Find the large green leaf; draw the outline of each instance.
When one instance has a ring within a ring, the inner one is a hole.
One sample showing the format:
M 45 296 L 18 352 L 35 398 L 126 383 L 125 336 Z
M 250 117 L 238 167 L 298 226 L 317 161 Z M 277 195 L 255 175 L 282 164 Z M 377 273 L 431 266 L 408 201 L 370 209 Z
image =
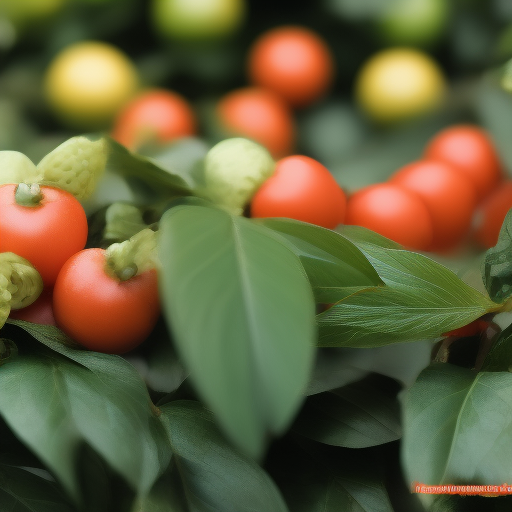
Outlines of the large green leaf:
M 319 442 L 330 445 L 351 448 L 362 448 L 379 445 L 399 439 L 401 435 L 400 416 L 400 410 L 396 395 L 385 383 L 385 378 L 376 376 L 370 377 L 335 390 L 310 396 L 306 402 L 293 426 L 293 430 L 301 435 Z
M 260 454 L 267 432 L 280 433 L 287 427 L 302 400 L 312 366 L 315 330 L 313 297 L 309 283 L 298 258 L 270 230 L 241 217 L 234 217 L 221 210 L 198 206 L 180 206 L 171 209 L 162 218 L 160 230 L 160 251 L 163 310 L 174 336 L 180 354 L 191 373 L 192 380 L 202 397 L 218 416 L 220 424 L 233 440 L 251 454 Z
M 357 347 L 378 346 L 391 343 L 435 338 L 451 330 L 465 325 L 486 313 L 495 310 L 497 305 L 478 291 L 465 283 L 446 267 L 420 254 L 382 246 L 385 242 L 362 231 L 351 230 L 346 233 L 365 254 L 387 286 L 357 293 L 342 300 L 318 317 L 320 328 L 319 346 L 352 346 Z
M 512 481 L 512 447 L 510 440 L 512 433 L 512 374 L 505 372 L 483 372 L 479 373 L 449 364 L 434 363 L 421 373 L 417 381 L 407 393 L 404 401 L 403 450 L 402 457 L 408 480 L 433 485 L 446 483 L 455 484 L 493 484 Z
M 37 454 L 55 473 L 68 490 L 76 495 L 78 490 L 74 466 L 76 451 L 80 443 L 87 442 L 139 492 L 147 491 L 168 463 L 170 455 L 165 443 L 165 435 L 155 413 L 143 382 L 134 368 L 121 357 L 70 348 L 60 343 L 58 329 L 18 321 L 14 322 L 52 348 L 54 353 L 42 348 L 32 355 L 21 355 L 3 367 L 0 373 L 0 413 L 15 434 Z
M 72 512 L 75 510 L 62 493 L 54 483 L 23 469 L 0 464 L 0 509 L 3 512 Z
M 264 225 L 283 235 L 291 244 L 294 251 L 301 260 L 312 286 L 317 301 L 321 303 L 333 303 L 361 289 L 382 285 L 382 281 L 368 260 L 354 244 L 336 232 L 320 227 L 292 220 L 282 219 L 269 219 L 261 221 Z
M 188 401 L 177 401 L 163 405 L 161 419 L 165 427 L 173 454 L 173 462 L 168 472 L 163 475 L 146 498 L 142 499 L 137 510 L 144 512 L 285 512 L 287 508 L 276 486 L 260 466 L 251 459 L 239 453 L 230 446 L 220 432 L 214 421 L 213 415 L 196 402 Z
M 174 173 L 168 166 L 161 165 L 155 160 L 131 152 L 123 146 L 109 137 L 103 137 L 107 150 L 108 158 L 106 164 L 106 170 L 120 175 L 126 178 L 134 185 L 142 199 L 148 196 L 153 200 L 158 197 L 167 196 L 186 195 L 191 193 L 189 185 L 178 173 Z M 98 136 L 90 135 L 89 140 L 98 140 Z
M 498 241 L 495 247 L 491 248 L 486 252 L 483 267 L 483 277 L 486 288 L 491 298 L 499 302 L 506 300 L 512 296 L 512 211 L 509 211 L 503 223 L 500 233 Z

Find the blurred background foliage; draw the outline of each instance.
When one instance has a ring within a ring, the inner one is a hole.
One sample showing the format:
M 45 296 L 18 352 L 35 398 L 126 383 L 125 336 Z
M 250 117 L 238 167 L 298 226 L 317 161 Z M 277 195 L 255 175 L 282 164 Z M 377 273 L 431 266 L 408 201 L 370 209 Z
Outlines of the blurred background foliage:
M 317 158 L 333 172 L 341 185 L 350 191 L 370 183 L 384 180 L 401 165 L 419 157 L 426 142 L 440 127 L 456 122 L 474 122 L 490 129 L 507 168 L 512 169 L 512 148 L 508 142 L 512 136 L 512 100 L 500 87 L 502 68 L 512 56 L 512 4 L 507 0 L 325 0 L 314 2 L 283 0 L 247 1 L 240 6 L 228 5 L 225 12 L 239 11 L 223 37 L 172 36 L 172 23 L 166 33 L 165 12 L 156 5 L 162 2 L 143 0 L 1 0 L 0 9 L 0 149 L 20 150 L 36 161 L 62 141 L 83 130 L 63 125 L 45 101 L 42 84 L 45 71 L 59 51 L 73 43 L 88 40 L 100 40 L 118 47 L 135 63 L 143 87 L 161 87 L 178 92 L 190 101 L 199 119 L 199 135 L 211 143 L 221 138 L 213 107 L 220 97 L 232 90 L 249 85 L 246 71 L 248 51 L 256 38 L 266 30 L 285 24 L 304 25 L 324 37 L 335 58 L 336 73 L 333 86 L 322 100 L 293 113 L 299 133 L 295 151 Z M 366 60 L 380 50 L 398 45 L 418 47 L 426 51 L 440 64 L 450 87 L 442 108 L 420 118 L 392 124 L 378 124 L 363 113 L 354 98 L 355 78 Z M 210 15 L 210 25 L 221 22 Z M 99 127 L 107 132 L 112 126 Z

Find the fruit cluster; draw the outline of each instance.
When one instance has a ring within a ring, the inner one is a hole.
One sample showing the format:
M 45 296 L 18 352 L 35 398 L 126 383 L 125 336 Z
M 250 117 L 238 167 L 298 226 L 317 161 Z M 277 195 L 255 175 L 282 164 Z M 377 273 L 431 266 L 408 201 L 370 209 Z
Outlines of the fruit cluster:
M 469 236 L 484 248 L 492 247 L 497 241 L 500 228 L 508 210 L 512 205 L 509 182 L 504 179 L 500 161 L 489 135 L 481 128 L 470 125 L 454 125 L 439 132 L 426 146 L 422 159 L 408 164 L 394 173 L 387 182 L 368 186 L 354 193 L 348 200 L 346 223 L 367 227 L 411 249 L 445 253 L 454 250 Z

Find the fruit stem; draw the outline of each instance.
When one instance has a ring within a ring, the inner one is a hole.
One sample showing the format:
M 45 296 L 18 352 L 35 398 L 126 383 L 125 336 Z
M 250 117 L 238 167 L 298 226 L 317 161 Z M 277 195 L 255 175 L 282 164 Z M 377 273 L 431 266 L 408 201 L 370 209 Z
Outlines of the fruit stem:
M 15 200 L 17 204 L 21 206 L 32 207 L 36 207 L 40 205 L 43 195 L 39 184 L 35 183 L 31 184 L 20 183 L 16 188 L 15 193 Z

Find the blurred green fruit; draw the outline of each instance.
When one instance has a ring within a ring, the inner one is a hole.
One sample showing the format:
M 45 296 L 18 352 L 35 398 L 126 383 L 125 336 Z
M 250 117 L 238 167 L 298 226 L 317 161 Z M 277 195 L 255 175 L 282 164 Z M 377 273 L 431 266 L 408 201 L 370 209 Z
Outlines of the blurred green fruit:
M 23 26 L 30 23 L 43 20 L 57 13 L 67 2 L 67 0 L 0 0 L 0 17 L 5 17 L 11 21 L 15 26 Z
M 153 0 L 151 14 L 153 25 L 160 34 L 171 39 L 189 41 L 215 39 L 228 36 L 237 30 L 243 21 L 246 10 L 246 0 Z
M 446 29 L 450 13 L 450 3 L 446 0 L 391 0 L 377 21 L 377 30 L 388 44 L 419 46 L 428 46 L 438 41 Z

